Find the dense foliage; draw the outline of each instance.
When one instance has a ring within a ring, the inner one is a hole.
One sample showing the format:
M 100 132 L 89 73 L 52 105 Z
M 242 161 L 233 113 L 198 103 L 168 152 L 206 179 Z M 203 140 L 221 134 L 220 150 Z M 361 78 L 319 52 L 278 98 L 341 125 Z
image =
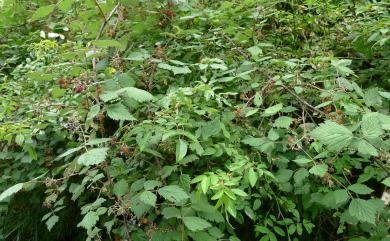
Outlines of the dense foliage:
M 159 0 L 1 0 L 0 8 L 0 240 L 91 240 L 174 241 L 325 240 L 381 241 L 390 240 L 389 230 L 390 168 L 390 5 L 388 1 L 272 0 Z

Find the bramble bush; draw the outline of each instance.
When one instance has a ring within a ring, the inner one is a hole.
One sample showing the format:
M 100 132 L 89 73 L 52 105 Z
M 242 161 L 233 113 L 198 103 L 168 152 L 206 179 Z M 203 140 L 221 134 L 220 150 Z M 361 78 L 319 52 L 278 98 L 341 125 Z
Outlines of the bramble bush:
M 390 163 L 390 60 L 390 5 L 388 1 L 252 0 L 229 1 L 201 0 L 59 0 L 1 0 L 0 8 L 0 240 L 78 240 L 177 241 L 318 240 L 389 241 Z

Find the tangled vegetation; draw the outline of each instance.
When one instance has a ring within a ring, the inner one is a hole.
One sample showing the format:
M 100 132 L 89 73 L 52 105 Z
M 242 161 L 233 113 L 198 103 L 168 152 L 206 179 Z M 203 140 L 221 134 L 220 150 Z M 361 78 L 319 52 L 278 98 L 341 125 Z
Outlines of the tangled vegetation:
M 167 0 L 1 0 L 0 8 L 0 240 L 43 241 L 47 240 L 104 241 L 213 241 L 222 240 L 239 241 L 316 240 L 389 241 L 390 163 L 390 5 L 389 1 L 347 0 Z

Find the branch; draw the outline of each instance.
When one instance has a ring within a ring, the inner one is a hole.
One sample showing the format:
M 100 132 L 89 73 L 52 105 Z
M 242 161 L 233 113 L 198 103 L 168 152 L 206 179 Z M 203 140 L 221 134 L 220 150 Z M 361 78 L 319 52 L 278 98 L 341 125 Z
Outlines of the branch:
M 118 8 L 120 4 L 118 3 L 111 11 L 107 17 L 106 16 L 105 20 L 101 26 L 98 33 L 96 37 L 96 39 L 97 41 L 100 37 L 103 31 L 107 24 L 114 14 Z
M 107 21 L 106 17 L 98 2 L 97 1 L 97 0 L 94 1 L 95 4 L 98 8 L 105 22 Z
M 297 99 L 303 104 L 305 105 L 314 111 L 326 116 L 327 114 L 324 112 L 316 108 L 303 99 L 301 98 L 291 90 L 288 87 L 282 83 L 280 83 L 280 87 L 281 86 Z

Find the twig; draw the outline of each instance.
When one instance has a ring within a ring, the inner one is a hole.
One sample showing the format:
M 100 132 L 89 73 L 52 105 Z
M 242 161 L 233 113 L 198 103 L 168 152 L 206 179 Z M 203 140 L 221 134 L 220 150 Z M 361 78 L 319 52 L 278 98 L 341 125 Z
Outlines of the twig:
M 98 2 L 97 1 L 97 0 L 94 1 L 95 4 L 98 8 L 105 22 L 107 21 L 106 17 Z
M 96 37 L 96 39 L 97 41 L 100 37 L 105 27 L 114 14 L 118 8 L 120 4 L 118 3 L 111 11 L 107 17 L 105 17 L 105 20 L 101 26 L 98 33 Z
M 301 98 L 287 87 L 287 86 L 282 83 L 280 83 L 280 87 L 281 86 L 286 90 L 292 95 L 296 98 L 302 103 L 314 111 L 315 111 L 321 114 L 326 116 L 327 114 L 324 112 L 316 108 L 310 104 L 306 101 Z

